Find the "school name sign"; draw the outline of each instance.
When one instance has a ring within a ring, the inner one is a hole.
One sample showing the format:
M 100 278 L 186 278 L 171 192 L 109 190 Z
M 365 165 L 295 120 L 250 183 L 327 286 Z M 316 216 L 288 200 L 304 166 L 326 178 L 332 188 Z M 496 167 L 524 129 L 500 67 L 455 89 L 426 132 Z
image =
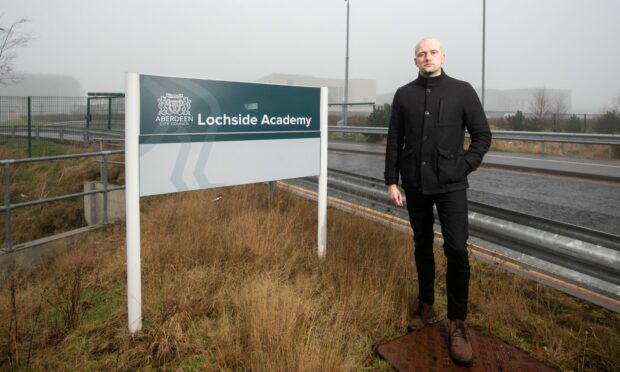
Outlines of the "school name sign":
M 310 126 L 312 118 L 308 117 L 292 117 L 288 115 L 285 117 L 269 117 L 266 113 L 259 121 L 259 117 L 248 115 L 250 114 L 244 115 L 230 116 L 225 114 L 217 117 L 209 116 L 203 118 L 201 113 L 199 113 L 197 125 L 215 125 L 219 126 L 224 125 L 250 125 L 254 126 L 259 125 L 288 125 L 292 126 L 299 125 L 306 127 L 306 128 Z M 194 122 L 194 118 L 191 116 L 159 116 L 155 119 L 162 125 L 189 125 Z
M 318 202 L 318 256 L 324 258 L 326 247 L 327 204 L 327 88 L 300 87 L 159 76 L 128 73 L 126 77 L 125 138 L 127 263 L 128 325 L 131 333 L 141 330 L 140 197 L 144 196 L 319 175 Z
M 139 133 L 140 155 L 140 196 L 175 192 L 318 175 L 320 156 L 320 109 L 321 89 L 317 88 L 165 77 L 140 74 L 140 129 Z

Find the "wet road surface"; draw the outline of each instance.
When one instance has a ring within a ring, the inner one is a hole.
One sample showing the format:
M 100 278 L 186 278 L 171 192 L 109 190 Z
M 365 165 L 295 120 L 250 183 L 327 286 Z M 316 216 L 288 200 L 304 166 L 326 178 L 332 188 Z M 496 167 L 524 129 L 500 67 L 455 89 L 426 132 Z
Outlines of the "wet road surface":
M 468 176 L 470 187 L 468 194 L 470 200 L 497 206 L 536 216 L 581 226 L 618 235 L 620 231 L 620 183 L 609 182 L 562 176 L 547 175 L 537 172 L 525 172 L 482 167 Z M 383 156 L 348 153 L 329 151 L 328 167 L 358 174 L 370 176 L 383 180 L 384 160 Z

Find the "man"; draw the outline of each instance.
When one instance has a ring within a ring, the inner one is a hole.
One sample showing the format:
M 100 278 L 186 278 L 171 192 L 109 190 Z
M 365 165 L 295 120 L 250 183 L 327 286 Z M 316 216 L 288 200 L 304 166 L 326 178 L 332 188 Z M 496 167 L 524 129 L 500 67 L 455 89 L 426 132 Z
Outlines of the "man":
M 414 234 L 415 249 L 414 254 L 418 276 L 419 294 L 419 304 L 408 327 L 410 331 L 417 330 L 430 323 L 433 317 L 435 266 L 433 253 L 434 223 L 433 206 L 436 205 L 444 240 L 443 250 L 448 262 L 446 278 L 448 299 L 448 317 L 450 322 L 449 343 L 450 354 L 455 363 L 470 364 L 473 356 L 466 324 L 469 278 L 470 272 L 466 242 L 468 237 L 467 175 L 478 168 L 491 143 L 491 135 L 485 114 L 477 95 L 470 84 L 447 76 L 442 68 L 445 58 L 440 42 L 433 38 L 424 38 L 416 45 L 414 60 L 419 72 L 418 79 L 398 89 L 394 98 L 387 140 L 385 166 L 385 181 L 390 199 L 395 206 L 403 207 L 403 196 L 398 185 L 400 173 L 406 198 L 410 221 Z M 464 132 L 466 128 L 472 138 L 468 150 L 464 151 Z

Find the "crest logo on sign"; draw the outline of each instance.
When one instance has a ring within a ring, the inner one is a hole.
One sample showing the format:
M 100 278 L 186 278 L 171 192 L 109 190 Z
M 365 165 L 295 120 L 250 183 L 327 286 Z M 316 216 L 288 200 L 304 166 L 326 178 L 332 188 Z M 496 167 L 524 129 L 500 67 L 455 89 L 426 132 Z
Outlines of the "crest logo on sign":
M 190 99 L 182 94 L 176 94 L 166 93 L 165 95 L 157 99 L 158 103 L 159 112 L 155 120 L 161 126 L 167 126 L 171 125 L 178 126 L 183 126 L 190 125 L 194 120 L 190 112 L 191 104 L 191 99 Z
M 159 115 L 191 115 L 190 111 L 191 105 L 191 100 L 187 97 L 182 94 L 174 94 L 166 93 L 166 96 L 161 96 L 158 100 Z

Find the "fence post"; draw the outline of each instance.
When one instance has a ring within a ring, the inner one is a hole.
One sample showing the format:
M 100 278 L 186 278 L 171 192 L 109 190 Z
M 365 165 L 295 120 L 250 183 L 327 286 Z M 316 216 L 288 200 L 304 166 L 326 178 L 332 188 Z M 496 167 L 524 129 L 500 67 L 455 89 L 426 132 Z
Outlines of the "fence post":
M 32 115 L 31 114 L 31 96 L 28 96 L 27 99 L 28 120 L 28 157 L 32 157 L 32 146 L 31 142 L 32 138 L 31 133 Z
M 101 176 L 101 180 L 103 183 L 104 190 L 103 197 L 103 224 L 106 225 L 108 224 L 108 174 L 107 170 L 108 164 L 108 153 L 104 151 L 103 156 L 103 160 L 101 164 L 101 168 L 100 170 Z
M 111 107 L 112 101 L 112 97 L 108 97 L 108 130 L 111 130 L 111 116 L 112 112 Z
M 555 112 L 553 115 L 553 131 L 556 132 L 557 132 L 557 115 Z
M 268 183 L 269 187 L 268 200 L 270 203 L 275 201 L 275 200 L 277 193 L 277 181 L 269 181 Z
M 86 123 L 86 128 L 90 128 L 91 115 L 90 114 L 90 98 L 91 97 L 87 98 L 87 106 Z
M 586 114 L 583 114 L 584 127 L 583 128 L 583 133 L 586 133 L 586 124 L 587 126 L 586 118 Z
M 10 196 L 10 180 L 9 169 L 10 165 L 9 161 L 4 163 L 3 182 L 3 194 L 5 209 L 5 224 L 4 228 L 5 232 L 5 240 L 4 249 L 7 251 L 12 251 L 11 225 Z

